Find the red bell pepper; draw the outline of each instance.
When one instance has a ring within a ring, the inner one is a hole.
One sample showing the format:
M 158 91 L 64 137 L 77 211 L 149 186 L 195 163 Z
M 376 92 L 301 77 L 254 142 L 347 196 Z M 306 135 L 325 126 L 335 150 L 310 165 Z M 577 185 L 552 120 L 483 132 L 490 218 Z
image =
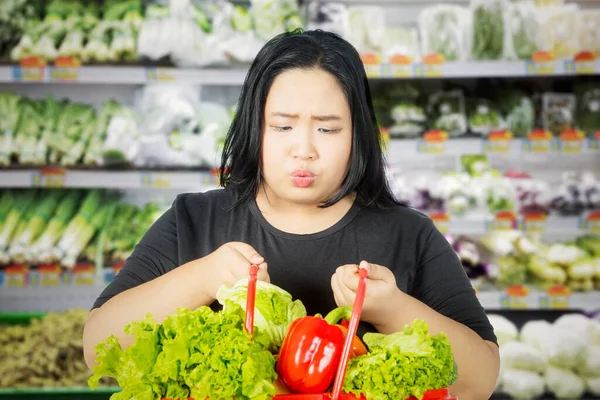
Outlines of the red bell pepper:
M 345 337 L 347 336 L 349 320 L 350 320 L 352 313 L 352 307 L 340 307 L 333 310 L 325 317 L 325 321 L 326 321 L 330 324 L 337 324 L 338 328 L 342 331 Z M 361 355 L 367 354 L 368 350 L 360 338 L 356 336 L 353 337 L 350 359 Z M 338 325 L 338 323 L 341 319 L 341 321 Z
M 288 389 L 295 393 L 314 394 L 323 393 L 331 386 L 336 374 L 344 344 L 344 335 L 339 327 L 330 324 L 322 318 L 317 316 L 308 316 L 294 321 L 289 328 L 281 348 L 277 364 L 277 372 L 279 377 Z

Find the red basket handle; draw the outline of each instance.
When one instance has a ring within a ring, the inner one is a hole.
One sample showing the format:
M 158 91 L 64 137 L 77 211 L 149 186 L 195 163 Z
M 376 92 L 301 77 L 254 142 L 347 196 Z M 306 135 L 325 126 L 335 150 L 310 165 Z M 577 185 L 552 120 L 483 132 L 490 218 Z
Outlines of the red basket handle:
M 249 278 L 247 292 L 246 312 L 245 323 L 245 327 L 247 331 L 250 335 L 253 335 L 254 321 L 254 314 L 256 291 L 258 267 L 258 265 L 251 265 L 249 269 Z
M 336 376 L 334 383 L 331 400 L 339 400 L 348 362 L 354 336 L 356 335 L 365 297 L 368 272 L 366 268 L 360 268 L 358 272 L 359 278 L 359 282 L 348 330 Z

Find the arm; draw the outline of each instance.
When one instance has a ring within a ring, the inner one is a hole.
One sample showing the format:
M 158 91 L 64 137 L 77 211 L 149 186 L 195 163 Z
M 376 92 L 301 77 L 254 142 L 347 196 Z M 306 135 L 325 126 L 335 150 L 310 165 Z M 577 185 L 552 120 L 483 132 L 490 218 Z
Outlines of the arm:
M 173 208 L 171 208 L 149 229 L 121 270 L 100 296 L 89 315 L 83 332 L 84 355 L 86 363 L 91 369 L 95 362 L 95 346 L 112 335 L 117 337 L 122 348 L 126 348 L 133 343 L 133 337 L 124 333 L 125 326 L 133 321 L 144 319 L 151 312 L 156 322 L 160 323 L 168 316 L 176 312 L 178 308 L 194 309 L 212 304 L 215 300 L 218 288 L 223 284 L 231 285 L 246 275 L 250 264 L 260 264 L 258 279 L 269 280 L 264 259 L 248 244 L 232 242 L 227 243 L 205 257 L 178 266 L 178 232 Z
M 400 330 L 404 325 L 409 324 L 415 319 L 423 319 L 429 324 L 432 335 L 442 331 L 446 333 L 453 348 L 453 352 L 458 368 L 458 380 L 451 389 L 453 394 L 462 400 L 471 400 L 488 399 L 494 390 L 499 372 L 499 351 L 491 325 L 481 306 L 457 256 L 442 234 L 430 223 L 431 229 L 424 243 L 419 262 L 411 295 L 406 294 L 396 288 L 392 295 L 394 300 L 387 303 L 393 305 L 382 311 L 381 316 L 374 325 L 380 333 L 390 333 Z

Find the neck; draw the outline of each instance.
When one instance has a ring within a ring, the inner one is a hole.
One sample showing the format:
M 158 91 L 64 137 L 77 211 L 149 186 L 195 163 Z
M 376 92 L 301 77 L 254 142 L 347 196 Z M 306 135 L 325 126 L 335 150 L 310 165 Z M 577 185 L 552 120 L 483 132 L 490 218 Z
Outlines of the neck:
M 272 225 L 278 229 L 289 233 L 300 234 L 309 234 L 318 232 L 329 228 L 342 219 L 352 206 L 355 198 L 354 194 L 347 196 L 332 206 L 325 208 L 319 208 L 319 204 L 297 203 L 288 202 L 269 194 L 268 188 L 261 186 L 256 197 L 256 201 L 259 209 L 267 221 Z

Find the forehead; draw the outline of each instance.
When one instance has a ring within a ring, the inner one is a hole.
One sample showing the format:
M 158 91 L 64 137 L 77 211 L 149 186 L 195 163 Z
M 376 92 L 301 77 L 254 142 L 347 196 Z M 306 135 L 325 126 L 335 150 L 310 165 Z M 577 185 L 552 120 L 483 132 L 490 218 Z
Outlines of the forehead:
M 288 112 L 317 112 L 321 114 L 327 112 L 342 114 L 349 114 L 349 109 L 346 97 L 336 78 L 328 72 L 318 69 L 305 70 L 295 69 L 280 73 L 275 79 L 269 91 L 265 111 Z

